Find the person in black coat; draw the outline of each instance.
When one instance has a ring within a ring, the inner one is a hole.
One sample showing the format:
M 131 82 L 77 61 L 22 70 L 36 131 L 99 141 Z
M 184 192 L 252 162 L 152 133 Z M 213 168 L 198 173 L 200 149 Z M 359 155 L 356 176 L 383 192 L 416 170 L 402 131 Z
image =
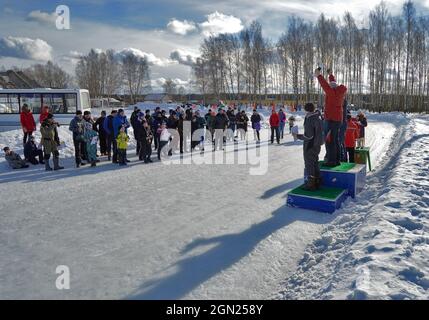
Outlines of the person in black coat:
M 223 109 L 220 109 L 214 120 L 215 138 L 215 150 L 222 150 L 225 137 L 225 130 L 227 129 L 229 122 L 229 120 Z
M 29 139 L 24 146 L 24 156 L 26 160 L 34 165 L 40 164 L 44 164 L 43 157 L 43 152 L 41 148 L 39 149 L 35 142 L 35 140 L 34 136 L 30 136 Z M 39 160 L 36 159 L 37 156 Z
M 107 133 L 104 129 L 104 125 L 106 117 L 106 111 L 102 110 L 101 113 L 100 117 L 95 121 L 94 125 L 94 129 L 99 135 L 99 139 L 100 151 L 101 155 L 108 155 L 107 150 Z
M 116 140 L 114 135 L 114 131 L 113 122 L 114 118 L 117 114 L 117 110 L 112 110 L 110 115 L 106 117 L 103 127 L 103 128 L 106 133 L 106 150 L 108 157 L 108 161 L 112 160 L 113 163 L 117 163 L 117 145 Z M 111 154 L 113 148 L 113 159 L 111 158 Z
M 139 160 L 144 161 L 144 163 L 148 163 L 152 162 L 151 158 L 152 150 L 151 144 L 152 144 L 153 137 L 150 126 L 149 126 L 148 122 L 144 119 L 142 119 L 141 124 L 141 130 L 138 131 L 139 137 L 140 148 L 139 151 Z

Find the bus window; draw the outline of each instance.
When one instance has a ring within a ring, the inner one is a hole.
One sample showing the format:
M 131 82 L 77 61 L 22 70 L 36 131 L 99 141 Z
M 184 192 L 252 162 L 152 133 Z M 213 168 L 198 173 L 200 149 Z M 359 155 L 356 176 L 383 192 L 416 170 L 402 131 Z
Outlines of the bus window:
M 0 94 L 0 113 L 19 113 L 19 102 L 18 95 L 16 94 Z
M 28 105 L 30 109 L 33 113 L 40 113 L 41 111 L 41 94 L 25 93 L 24 94 L 20 94 L 20 102 L 21 108 L 24 103 Z
M 90 109 L 90 98 L 88 92 L 81 92 L 81 106 L 82 110 L 86 109 Z
M 58 93 L 55 93 L 51 94 L 43 94 L 43 106 L 47 105 L 49 108 L 51 113 L 58 114 L 62 114 L 67 113 L 64 101 L 64 94 Z
M 70 113 L 74 114 L 76 112 L 77 108 L 77 98 L 76 100 L 77 95 L 72 93 L 66 93 L 65 96 L 65 108 L 64 113 Z

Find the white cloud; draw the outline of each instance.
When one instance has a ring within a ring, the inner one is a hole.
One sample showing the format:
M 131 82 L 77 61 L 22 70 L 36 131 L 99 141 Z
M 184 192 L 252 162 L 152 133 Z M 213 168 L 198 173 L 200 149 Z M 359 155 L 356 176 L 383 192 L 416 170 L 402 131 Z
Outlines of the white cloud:
M 17 37 L 9 36 L 0 39 L 0 56 L 5 57 L 11 57 L 23 59 L 27 59 L 41 61 L 45 61 L 52 60 L 52 48 L 46 41 L 39 39 L 34 39 L 22 37 Z
M 185 20 L 183 21 L 178 20 L 173 18 L 174 19 L 171 19 L 167 25 L 167 29 L 176 34 L 183 35 L 185 35 L 197 29 L 196 25 L 194 22 Z
M 236 33 L 241 31 L 244 27 L 241 20 L 231 15 L 226 15 L 217 11 L 208 15 L 207 16 L 207 21 L 199 24 L 201 31 L 204 36 L 216 35 L 226 33 Z
M 156 56 L 152 53 L 147 53 L 135 48 L 125 48 L 121 50 L 116 52 L 117 57 L 123 57 L 129 54 L 131 54 L 137 57 L 146 58 L 150 66 L 155 66 L 162 67 L 170 65 L 176 62 L 169 59 L 161 58 L 160 58 Z
M 159 78 L 153 79 L 150 81 L 151 85 L 152 91 L 158 93 L 163 92 L 163 84 L 165 83 L 166 79 L 167 78 L 161 77 Z M 191 79 L 185 80 L 178 78 L 171 78 L 171 79 L 176 86 L 176 89 L 179 89 L 180 87 L 184 87 L 186 92 L 186 88 L 187 89 L 188 92 L 191 86 Z
M 176 61 L 180 64 L 186 65 L 187 66 L 191 66 L 195 63 L 198 56 L 199 55 L 190 52 L 179 49 L 176 49 L 170 53 L 170 59 Z
M 27 20 L 31 21 L 35 21 L 40 23 L 49 24 L 54 24 L 57 17 L 57 15 L 55 12 L 51 13 L 49 13 L 43 12 L 39 10 L 35 10 L 30 12 L 27 17 Z

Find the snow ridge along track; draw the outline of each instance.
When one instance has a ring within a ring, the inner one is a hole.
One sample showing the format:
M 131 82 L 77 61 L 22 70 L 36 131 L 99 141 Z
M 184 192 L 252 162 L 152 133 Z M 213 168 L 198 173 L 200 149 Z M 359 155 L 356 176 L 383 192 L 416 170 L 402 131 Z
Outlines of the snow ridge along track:
M 306 250 L 295 273 L 284 281 L 284 289 L 273 298 L 288 299 L 415 299 L 429 297 L 429 267 L 426 260 L 429 255 L 429 238 L 426 234 L 429 230 L 429 184 L 427 179 L 429 158 L 429 118 L 404 118 L 403 124 L 398 126 L 387 153 L 375 173 L 368 175 L 366 188 L 355 201 L 348 200 L 342 210 L 336 213 L 337 217 Z

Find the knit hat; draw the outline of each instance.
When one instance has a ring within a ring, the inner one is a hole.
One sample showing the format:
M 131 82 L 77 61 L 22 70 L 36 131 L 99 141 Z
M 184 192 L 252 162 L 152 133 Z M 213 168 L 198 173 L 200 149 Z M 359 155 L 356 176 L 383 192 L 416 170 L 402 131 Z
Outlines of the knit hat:
M 9 150 L 11 149 L 8 147 L 4 147 L 3 150 L 5 153 Z

